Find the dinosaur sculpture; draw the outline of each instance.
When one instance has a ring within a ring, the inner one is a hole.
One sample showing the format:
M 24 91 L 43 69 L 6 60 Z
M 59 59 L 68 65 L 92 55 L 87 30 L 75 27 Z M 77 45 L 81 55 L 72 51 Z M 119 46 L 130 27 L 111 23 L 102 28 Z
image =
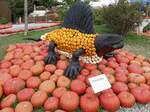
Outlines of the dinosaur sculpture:
M 49 43 L 48 55 L 45 59 L 45 63 L 48 64 L 56 64 L 57 62 L 57 55 L 56 51 L 67 56 L 71 58 L 70 62 L 64 73 L 64 75 L 74 80 L 79 73 L 81 69 L 79 61 L 79 59 L 81 59 L 86 63 L 99 63 L 101 60 L 103 56 L 113 56 L 112 52 L 116 49 L 122 48 L 124 46 L 123 41 L 123 37 L 119 35 L 115 34 L 103 34 L 97 35 L 94 30 L 93 23 L 93 19 L 91 7 L 80 1 L 78 1 L 70 8 L 68 12 L 60 29 L 55 30 L 45 34 L 46 35 L 41 36 L 41 40 L 45 40 L 50 42 Z

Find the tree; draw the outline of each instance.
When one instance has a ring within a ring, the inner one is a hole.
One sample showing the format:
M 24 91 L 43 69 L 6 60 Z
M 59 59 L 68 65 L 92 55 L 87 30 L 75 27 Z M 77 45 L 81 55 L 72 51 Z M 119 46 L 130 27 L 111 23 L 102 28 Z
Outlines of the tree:
M 12 22 L 14 22 L 15 23 L 20 16 L 23 17 L 24 15 L 24 0 L 7 0 L 10 10 L 11 8 L 12 16 Z M 33 1 L 32 0 L 28 0 L 28 13 L 32 12 L 33 10 Z
M 142 17 L 142 13 L 138 10 L 140 10 L 140 6 L 141 5 L 137 4 L 132 5 L 127 2 L 127 0 L 119 0 L 119 3 L 114 5 L 109 5 L 111 6 L 105 7 L 103 8 L 102 11 L 101 15 L 103 23 L 107 25 L 108 27 L 112 29 L 113 33 L 122 34 L 120 35 L 125 35 L 134 28 L 135 24 L 140 24 Z
M 79 1 L 81 0 L 64 0 L 63 1 L 66 5 L 71 6 L 74 2 Z M 84 2 L 88 4 L 92 1 L 96 1 L 95 2 L 100 0 L 82 0 Z
M 44 7 L 48 8 L 52 8 L 52 6 L 56 6 L 60 4 L 62 4 L 56 0 L 41 0 L 39 1 L 40 5 L 46 6 Z
M 28 31 L 28 0 L 24 0 L 24 12 L 25 24 L 25 28 L 24 35 L 27 35 Z

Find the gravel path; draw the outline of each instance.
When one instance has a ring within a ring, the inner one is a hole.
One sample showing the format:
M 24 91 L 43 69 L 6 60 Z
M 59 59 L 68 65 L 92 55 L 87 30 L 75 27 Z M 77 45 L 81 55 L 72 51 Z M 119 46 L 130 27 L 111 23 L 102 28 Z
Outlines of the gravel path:
M 32 23 L 28 24 L 28 26 L 29 30 L 31 28 L 37 28 L 41 27 L 52 26 L 56 24 L 57 23 Z M 24 24 L 15 24 L 11 26 L 13 27 L 11 28 L 5 29 L 1 29 L 0 31 L 4 31 L 11 30 L 15 31 L 16 30 L 23 30 L 24 28 Z
M 135 104 L 134 107 L 130 108 L 119 108 L 121 109 L 116 112 L 150 112 L 150 103 L 145 105 L 139 104 Z

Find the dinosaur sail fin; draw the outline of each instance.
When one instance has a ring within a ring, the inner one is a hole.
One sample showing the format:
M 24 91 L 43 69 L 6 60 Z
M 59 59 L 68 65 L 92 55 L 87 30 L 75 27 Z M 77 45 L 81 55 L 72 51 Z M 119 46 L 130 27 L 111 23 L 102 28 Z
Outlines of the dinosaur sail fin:
M 63 22 L 62 27 L 75 29 L 80 31 L 80 32 L 88 34 L 95 34 L 95 33 L 93 25 L 93 18 L 92 11 L 89 5 L 86 4 L 80 1 L 76 2 L 75 1 L 75 5 L 74 3 L 73 5 L 69 10 L 64 20 L 64 24 Z

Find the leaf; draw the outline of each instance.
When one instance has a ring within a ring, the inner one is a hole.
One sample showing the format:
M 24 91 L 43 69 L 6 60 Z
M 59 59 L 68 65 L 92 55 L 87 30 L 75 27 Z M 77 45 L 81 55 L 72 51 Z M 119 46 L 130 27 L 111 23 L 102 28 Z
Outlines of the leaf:
M 79 108 L 74 112 L 82 112 L 80 108 Z
M 14 110 L 19 102 L 17 100 L 13 103 L 12 108 L 13 106 Z
M 104 112 L 105 111 L 101 106 L 98 111 L 99 112 Z

